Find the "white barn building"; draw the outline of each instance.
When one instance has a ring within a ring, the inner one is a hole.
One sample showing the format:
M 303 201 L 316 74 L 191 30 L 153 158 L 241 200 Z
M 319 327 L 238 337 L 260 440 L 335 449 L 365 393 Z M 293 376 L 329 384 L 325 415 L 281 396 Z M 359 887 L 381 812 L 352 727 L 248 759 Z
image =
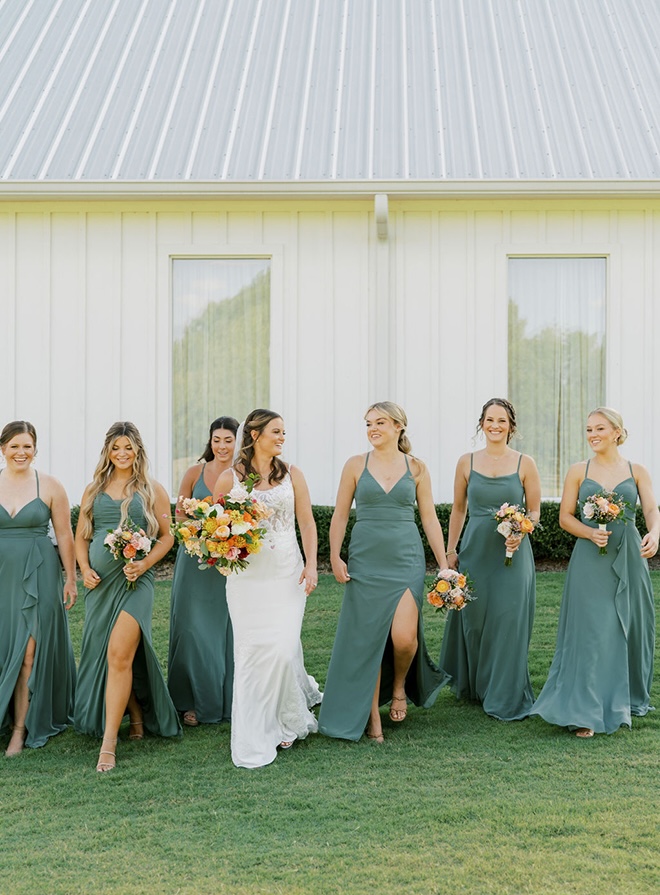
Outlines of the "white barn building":
M 362 415 L 374 400 L 394 399 L 407 409 L 414 451 L 430 463 L 436 500 L 451 500 L 455 459 L 468 448 L 482 402 L 494 394 L 510 397 L 518 407 L 523 449 L 538 458 L 546 497 L 558 496 L 567 465 L 587 453 L 583 435 L 586 411 L 603 402 L 621 409 L 631 436 L 625 452 L 647 465 L 660 487 L 660 409 L 654 392 L 660 376 L 660 4 L 652 0 L 2 0 L 0 9 L 0 422 L 27 417 L 38 427 L 41 465 L 63 480 L 75 504 L 93 471 L 105 431 L 117 419 L 133 419 L 145 437 L 156 476 L 175 494 L 181 470 L 201 452 L 210 420 L 223 413 L 241 417 L 254 406 L 269 406 L 283 413 L 289 438 L 285 456 L 304 469 L 316 504 L 332 503 L 344 459 L 365 448 Z

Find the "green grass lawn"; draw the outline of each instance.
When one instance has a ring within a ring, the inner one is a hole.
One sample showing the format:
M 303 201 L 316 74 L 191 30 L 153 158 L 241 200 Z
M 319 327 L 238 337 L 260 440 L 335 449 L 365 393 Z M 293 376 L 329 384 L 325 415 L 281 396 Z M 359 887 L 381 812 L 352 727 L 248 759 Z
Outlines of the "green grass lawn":
M 217 895 L 227 893 L 437 895 L 448 893 L 589 893 L 655 893 L 660 891 L 660 711 L 633 722 L 633 730 L 583 741 L 536 718 L 508 724 L 487 718 L 477 706 L 458 703 L 446 689 L 430 711 L 411 708 L 403 725 L 384 720 L 386 745 L 344 743 L 314 735 L 259 771 L 236 770 L 230 762 L 228 724 L 187 729 L 179 741 L 153 739 L 129 743 L 123 728 L 116 772 L 104 775 L 94 773 L 99 741 L 67 731 L 39 750 L 27 750 L 17 759 L 1 760 L 0 895 L 76 895 L 80 893 L 145 893 Z M 329 576 L 324 576 L 310 601 L 303 631 L 307 669 L 324 681 L 342 592 Z M 543 684 L 553 652 L 563 572 L 538 575 L 538 605 L 530 662 L 535 690 Z M 167 653 L 169 582 L 158 583 L 153 639 L 162 661 Z M 426 611 L 427 640 L 431 656 L 439 655 L 443 619 Z M 81 602 L 71 613 L 72 634 L 78 652 L 84 610 Z M 656 595 L 660 594 L 660 572 L 653 572 Z M 657 674 L 654 695 L 660 701 Z

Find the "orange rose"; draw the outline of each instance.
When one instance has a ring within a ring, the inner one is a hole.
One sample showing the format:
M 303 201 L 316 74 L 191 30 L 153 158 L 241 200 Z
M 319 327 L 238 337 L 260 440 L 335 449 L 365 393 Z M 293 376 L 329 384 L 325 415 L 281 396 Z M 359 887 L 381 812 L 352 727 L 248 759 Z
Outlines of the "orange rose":
M 524 518 L 521 522 L 521 531 L 528 534 L 534 531 L 534 524 L 529 518 Z
M 620 512 L 620 508 L 618 505 L 614 504 L 610 504 L 609 507 L 609 511 L 614 517 L 618 516 Z
M 126 544 L 122 551 L 123 556 L 128 559 L 133 559 L 137 552 L 136 548 L 131 544 Z
M 460 574 L 458 577 L 457 582 L 457 586 L 461 588 L 465 587 L 467 583 L 467 580 L 465 575 Z
M 122 539 L 126 541 L 130 541 L 132 537 L 132 532 L 128 531 L 123 531 L 121 535 Z
M 457 609 L 461 608 L 465 603 L 465 598 L 461 595 L 457 595 L 454 600 L 454 604 Z
M 428 595 L 428 602 L 433 606 L 437 608 L 444 608 L 445 602 L 434 589 Z
M 450 586 L 449 582 L 441 578 L 437 583 L 435 587 L 435 591 L 440 594 L 446 593 L 450 590 Z

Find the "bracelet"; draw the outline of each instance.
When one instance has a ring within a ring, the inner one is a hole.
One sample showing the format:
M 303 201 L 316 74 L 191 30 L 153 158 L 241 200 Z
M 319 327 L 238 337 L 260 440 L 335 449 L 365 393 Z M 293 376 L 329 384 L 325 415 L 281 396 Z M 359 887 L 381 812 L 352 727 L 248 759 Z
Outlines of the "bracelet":
M 448 557 L 452 555 L 458 555 L 457 550 L 453 549 L 452 550 L 446 551 L 446 556 Z

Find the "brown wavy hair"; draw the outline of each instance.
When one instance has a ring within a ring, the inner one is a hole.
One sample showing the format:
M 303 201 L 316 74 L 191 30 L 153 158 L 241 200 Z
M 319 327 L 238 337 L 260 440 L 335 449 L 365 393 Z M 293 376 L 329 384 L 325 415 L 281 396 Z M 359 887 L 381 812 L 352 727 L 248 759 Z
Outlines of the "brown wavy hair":
M 251 433 L 256 432 L 258 437 L 272 420 L 282 418 L 279 413 L 266 409 L 255 409 L 249 413 L 243 424 L 243 435 L 237 458 L 234 467 L 239 477 L 243 482 L 250 474 L 260 478 L 259 474 L 253 467 L 254 452 L 254 440 Z M 278 457 L 271 457 L 271 470 L 268 477 L 269 484 L 278 484 L 282 482 L 288 471 L 286 464 Z
M 507 445 L 517 431 L 516 416 L 515 408 L 507 399 L 499 398 L 490 398 L 483 406 L 476 429 L 476 435 L 482 430 L 483 425 L 488 408 L 493 405 L 502 407 L 506 412 L 509 422 L 509 431 L 507 434 Z
M 131 421 L 121 421 L 113 424 L 106 434 L 104 443 L 89 491 L 81 506 L 79 520 L 82 536 L 89 541 L 93 535 L 93 505 L 96 497 L 105 490 L 114 472 L 114 466 L 110 460 L 111 447 L 120 436 L 128 438 L 135 453 L 132 475 L 126 486 L 126 495 L 121 505 L 121 525 L 128 517 L 131 500 L 137 493 L 142 499 L 144 512 L 147 522 L 147 534 L 151 537 L 158 537 L 159 526 L 155 513 L 155 490 L 148 473 L 149 464 L 142 439 L 138 429 Z

